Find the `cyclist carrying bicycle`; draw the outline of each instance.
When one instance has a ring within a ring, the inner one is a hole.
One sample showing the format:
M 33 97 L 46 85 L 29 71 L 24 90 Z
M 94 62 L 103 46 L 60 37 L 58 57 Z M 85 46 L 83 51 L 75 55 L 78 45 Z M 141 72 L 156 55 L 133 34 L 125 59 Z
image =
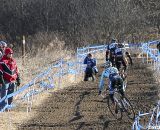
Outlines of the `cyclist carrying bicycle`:
M 109 96 L 113 104 L 114 104 L 114 89 L 117 88 L 118 88 L 120 93 L 121 93 L 122 97 L 124 96 L 123 85 L 123 80 L 119 74 L 118 69 L 116 67 L 112 67 L 112 63 L 109 61 L 107 61 L 105 65 L 105 69 L 102 73 L 100 80 L 99 87 L 99 95 L 101 95 L 101 93 L 104 88 L 104 80 L 105 78 L 109 78 L 109 86 L 108 84 L 109 88 Z M 116 109 L 115 107 L 115 112 L 117 112 Z

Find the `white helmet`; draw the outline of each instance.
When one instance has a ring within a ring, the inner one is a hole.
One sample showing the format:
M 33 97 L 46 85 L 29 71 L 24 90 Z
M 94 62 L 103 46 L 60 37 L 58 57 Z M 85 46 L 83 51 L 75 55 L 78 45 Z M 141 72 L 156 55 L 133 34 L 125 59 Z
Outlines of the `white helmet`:
M 116 74 L 120 73 L 119 72 L 117 68 L 115 67 L 111 67 L 110 72 L 110 74 L 118 73 Z
M 105 65 L 105 69 L 106 68 L 112 67 L 112 63 L 110 61 L 106 61 Z
M 1 45 L 2 46 L 7 47 L 7 43 L 3 41 L 0 41 Z

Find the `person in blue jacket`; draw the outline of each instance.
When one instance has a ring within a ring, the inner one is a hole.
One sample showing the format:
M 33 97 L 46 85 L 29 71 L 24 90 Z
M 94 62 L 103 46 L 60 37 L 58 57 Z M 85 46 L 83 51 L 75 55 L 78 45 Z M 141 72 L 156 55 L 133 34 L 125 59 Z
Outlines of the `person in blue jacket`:
M 88 81 L 88 78 L 91 77 L 92 77 L 92 81 L 94 81 L 94 79 L 95 79 L 93 75 L 94 73 L 98 73 L 98 71 L 96 67 L 96 60 L 91 57 L 93 56 L 89 53 L 85 58 L 84 60 L 84 64 L 86 64 L 87 65 L 85 71 L 84 81 Z

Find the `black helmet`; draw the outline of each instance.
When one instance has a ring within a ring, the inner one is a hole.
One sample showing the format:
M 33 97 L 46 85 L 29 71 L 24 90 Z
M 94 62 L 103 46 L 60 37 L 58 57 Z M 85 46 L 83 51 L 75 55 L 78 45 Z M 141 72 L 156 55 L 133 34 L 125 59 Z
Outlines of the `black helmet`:
M 124 48 L 124 45 L 122 43 L 118 43 L 118 48 Z

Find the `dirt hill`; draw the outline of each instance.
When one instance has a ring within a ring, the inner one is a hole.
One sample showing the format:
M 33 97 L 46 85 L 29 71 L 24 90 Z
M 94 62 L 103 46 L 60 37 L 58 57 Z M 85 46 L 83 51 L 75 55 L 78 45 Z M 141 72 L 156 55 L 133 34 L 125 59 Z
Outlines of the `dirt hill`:
M 86 82 L 82 82 L 78 84 L 57 92 L 53 92 L 51 96 L 46 99 L 42 105 L 38 107 L 34 107 L 33 110 L 36 113 L 33 119 L 30 120 L 21 125 L 17 126 L 19 130 L 127 130 L 131 129 L 132 124 L 128 120 L 124 115 L 123 121 L 118 121 L 114 119 L 110 113 L 106 103 L 99 95 L 98 97 L 98 91 L 97 87 L 98 85 L 99 77 L 97 74 L 97 80 L 94 82 L 90 81 Z M 141 62 L 136 59 L 134 65 L 128 69 L 128 86 L 126 92 L 127 95 L 131 101 L 133 105 L 136 112 L 140 111 L 144 112 L 148 112 L 158 100 L 158 88 L 152 75 L 151 70 L 147 69 L 147 66 L 142 64 Z M 99 70 L 102 71 L 102 69 Z

